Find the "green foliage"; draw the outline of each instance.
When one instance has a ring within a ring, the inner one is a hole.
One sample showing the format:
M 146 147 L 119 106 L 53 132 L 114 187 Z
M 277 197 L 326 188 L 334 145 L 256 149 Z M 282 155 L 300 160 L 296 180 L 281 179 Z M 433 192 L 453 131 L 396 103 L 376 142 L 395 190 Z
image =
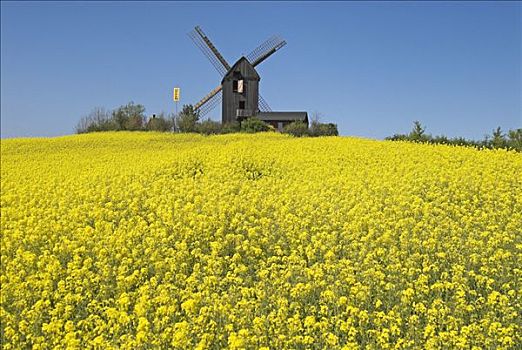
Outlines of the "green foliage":
M 241 122 L 241 127 L 240 132 L 251 133 L 270 131 L 269 125 L 257 118 L 253 117 L 251 117 Z
M 486 135 L 484 139 L 480 141 L 466 139 L 462 137 L 449 138 L 445 136 L 433 136 L 429 134 L 425 134 L 425 128 L 417 121 L 415 121 L 412 131 L 408 134 L 394 134 L 393 136 L 384 138 L 387 140 L 396 141 L 402 141 L 425 142 L 435 144 L 444 144 L 464 146 L 469 146 L 479 148 L 486 148 L 493 149 L 498 148 L 513 149 L 518 151 L 522 151 L 522 129 L 509 130 L 507 134 L 503 133 L 500 126 L 493 130 L 492 135 Z
M 160 113 L 158 116 L 154 116 L 148 120 L 147 124 L 146 125 L 146 130 L 153 131 L 163 132 L 172 131 L 174 127 L 174 119 L 171 117 L 165 117 L 164 113 Z
M 134 104 L 134 101 L 119 107 L 111 112 L 107 111 L 103 108 L 98 107 L 93 109 L 89 114 L 81 119 L 76 127 L 76 133 L 84 133 L 106 131 L 118 131 L 122 130 L 137 131 L 160 131 L 164 132 L 173 130 L 174 126 L 174 118 L 171 116 L 166 116 L 162 111 L 158 116 L 154 116 L 147 121 L 144 113 L 146 108 L 140 104 Z
M 308 134 L 308 126 L 305 122 L 296 121 L 286 125 L 283 129 L 283 132 L 294 136 L 297 137 L 307 136 Z
M 208 119 L 200 123 L 196 124 L 196 132 L 207 135 L 216 134 L 221 134 L 222 132 L 222 126 L 220 122 L 215 121 Z
M 414 121 L 414 125 L 412 130 L 409 135 L 409 138 L 414 141 L 418 141 L 420 142 L 427 141 L 428 138 L 425 134 L 425 129 L 421 124 L 419 121 Z
M 112 112 L 112 118 L 116 126 L 117 130 L 133 130 L 131 131 L 143 130 L 144 123 L 145 119 L 145 107 L 140 104 L 135 104 L 131 100 L 127 105 L 121 106 Z
M 509 145 L 507 145 L 507 140 L 505 136 L 500 127 L 498 127 L 492 132 L 491 147 L 494 148 L 505 148 Z
M 197 127 L 196 125 L 200 117 L 198 112 L 194 109 L 193 105 L 184 105 L 181 111 L 176 120 L 177 129 L 181 132 L 196 132 Z
M 337 125 L 332 123 L 320 123 L 319 121 L 315 120 L 311 122 L 311 125 L 309 131 L 310 136 L 316 137 L 323 136 L 337 136 L 339 135 Z
M 171 131 L 187 133 L 192 132 L 208 135 L 244 132 L 245 133 L 253 133 L 271 131 L 276 131 L 272 126 L 255 117 L 249 118 L 241 122 L 228 123 L 224 125 L 218 122 L 208 119 L 200 122 L 200 115 L 192 105 L 184 105 L 180 113 L 176 116 L 170 115 L 166 116 L 163 112 L 148 119 L 144 116 L 145 106 L 131 102 L 110 112 L 100 107 L 93 109 L 90 114 L 82 118 L 76 127 L 76 133 L 125 130 L 132 131 L 150 131 L 167 132 Z M 317 119 L 312 122 L 310 129 L 305 123 L 296 121 L 285 126 L 283 132 L 297 137 L 308 136 L 338 136 L 337 124 L 321 123 Z
M 241 128 L 240 124 L 237 122 L 233 122 L 231 123 L 226 123 L 223 125 L 222 126 L 222 130 L 221 130 L 223 134 L 233 133 L 237 133 L 240 132 Z
M 115 130 L 116 126 L 113 120 L 112 120 L 110 112 L 101 107 L 96 107 L 86 116 L 82 117 L 78 123 L 76 127 L 76 132 L 79 134 L 84 133 L 104 131 Z
M 517 150 L 522 151 L 522 128 L 521 128 L 513 130 L 509 130 L 507 135 L 509 147 L 510 147 Z

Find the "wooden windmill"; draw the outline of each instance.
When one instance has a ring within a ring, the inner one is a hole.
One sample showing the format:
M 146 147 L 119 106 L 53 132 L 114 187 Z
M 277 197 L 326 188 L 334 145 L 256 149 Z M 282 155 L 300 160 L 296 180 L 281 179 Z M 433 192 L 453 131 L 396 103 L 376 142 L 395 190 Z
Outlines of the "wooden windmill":
M 229 123 L 257 115 L 261 112 L 271 112 L 269 105 L 259 94 L 259 84 L 260 78 L 255 68 L 282 47 L 286 45 L 286 41 L 277 36 L 273 36 L 259 46 L 249 54 L 240 58 L 231 67 L 200 27 L 196 26 L 188 35 L 213 65 L 222 78 L 221 83 L 207 95 L 194 105 L 194 109 L 202 116 L 210 112 L 222 100 L 222 124 Z

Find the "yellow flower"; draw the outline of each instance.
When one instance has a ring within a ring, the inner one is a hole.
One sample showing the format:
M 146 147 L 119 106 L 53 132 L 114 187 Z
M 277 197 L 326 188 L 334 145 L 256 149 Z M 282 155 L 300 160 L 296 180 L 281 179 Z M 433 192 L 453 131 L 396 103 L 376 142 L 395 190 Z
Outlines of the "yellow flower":
M 157 348 L 164 349 L 249 348 L 280 349 L 305 348 L 473 348 L 514 348 L 519 343 L 521 299 L 516 284 L 522 274 L 519 236 L 522 231 L 522 155 L 513 151 L 481 150 L 451 146 L 379 141 L 348 137 L 296 138 L 275 134 L 201 136 L 193 134 L 111 132 L 42 139 L 1 139 L 0 229 L 1 233 L 0 320 L 3 331 L 2 346 L 6 349 L 88 348 Z

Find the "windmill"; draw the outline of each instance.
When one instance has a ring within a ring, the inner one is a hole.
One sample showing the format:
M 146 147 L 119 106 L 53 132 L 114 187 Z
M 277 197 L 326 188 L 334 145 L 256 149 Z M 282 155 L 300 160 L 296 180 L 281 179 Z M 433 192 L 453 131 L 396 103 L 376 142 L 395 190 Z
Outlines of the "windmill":
M 219 85 L 194 105 L 194 109 L 202 116 L 207 114 L 222 101 L 222 123 L 227 123 L 258 115 L 261 112 L 271 113 L 268 103 L 259 95 L 259 82 L 260 78 L 255 68 L 282 47 L 286 45 L 286 41 L 278 36 L 272 36 L 247 55 L 242 57 L 231 66 L 220 53 L 200 27 L 196 26 L 188 35 L 208 59 L 223 79 Z

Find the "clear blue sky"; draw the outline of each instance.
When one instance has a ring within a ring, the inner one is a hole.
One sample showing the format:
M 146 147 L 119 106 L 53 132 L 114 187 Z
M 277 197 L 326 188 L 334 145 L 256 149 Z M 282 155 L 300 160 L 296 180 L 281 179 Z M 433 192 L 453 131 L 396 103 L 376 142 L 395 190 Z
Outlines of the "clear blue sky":
M 218 74 L 186 34 L 196 25 L 201 26 L 230 63 L 249 52 L 272 34 L 281 34 L 289 44 L 260 65 L 261 92 L 274 110 L 301 110 L 322 112 L 323 120 L 337 123 L 342 134 L 381 138 L 397 132 L 409 132 L 413 120 L 420 120 L 431 133 L 480 139 L 498 125 L 505 129 L 522 127 L 522 4 L 518 2 L 427 2 L 214 2 L 186 3 L 160 2 L 93 3 L 1 2 L 1 137 L 71 135 L 79 118 L 98 105 L 111 109 L 131 101 L 145 105 L 147 114 L 175 111 L 171 96 L 174 85 L 182 88 L 182 103 L 194 103 L 221 82 Z M 220 107 L 208 116 L 220 121 Z

